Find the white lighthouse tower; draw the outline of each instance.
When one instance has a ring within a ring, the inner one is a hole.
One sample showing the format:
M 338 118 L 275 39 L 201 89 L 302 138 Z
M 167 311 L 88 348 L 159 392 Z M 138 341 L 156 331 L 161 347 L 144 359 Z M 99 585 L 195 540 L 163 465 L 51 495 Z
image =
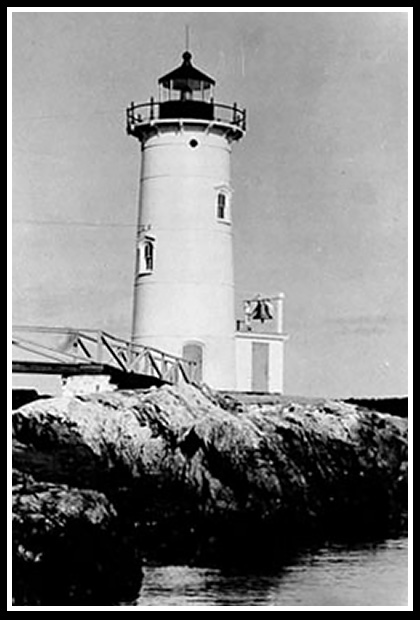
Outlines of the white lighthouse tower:
M 236 369 L 232 227 L 232 190 L 230 174 L 230 158 L 233 143 L 241 139 L 245 131 L 245 111 L 234 105 L 215 104 L 213 96 L 215 81 L 192 65 L 190 52 L 185 51 L 181 65 L 159 79 L 159 100 L 137 105 L 133 103 L 127 111 L 127 132 L 139 140 L 141 148 L 140 196 L 137 235 L 132 334 L 132 343 L 149 346 L 195 361 L 197 365 L 197 378 L 217 389 L 236 389 Z

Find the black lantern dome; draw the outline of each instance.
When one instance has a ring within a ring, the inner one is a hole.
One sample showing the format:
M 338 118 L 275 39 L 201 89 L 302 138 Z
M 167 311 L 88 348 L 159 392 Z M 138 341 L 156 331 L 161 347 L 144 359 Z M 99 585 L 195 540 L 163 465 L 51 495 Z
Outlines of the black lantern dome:
M 158 84 L 169 90 L 179 91 L 183 92 L 185 90 L 202 92 L 208 90 L 215 85 L 215 80 L 193 66 L 191 62 L 192 54 L 186 50 L 183 55 L 183 63 L 177 68 L 163 76 L 158 80 Z

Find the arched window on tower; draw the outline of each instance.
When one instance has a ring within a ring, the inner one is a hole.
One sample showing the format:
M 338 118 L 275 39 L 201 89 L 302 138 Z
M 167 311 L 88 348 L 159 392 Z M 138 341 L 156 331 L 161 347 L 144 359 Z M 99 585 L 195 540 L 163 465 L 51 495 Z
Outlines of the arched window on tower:
M 152 241 L 151 240 L 147 240 L 144 244 L 144 254 L 145 270 L 148 271 L 152 271 L 154 266 L 154 246 Z
M 225 193 L 223 192 L 219 192 L 217 196 L 217 215 L 218 219 L 225 220 L 227 217 L 227 197 Z
M 137 248 L 137 274 L 140 276 L 150 274 L 153 272 L 155 264 L 155 239 L 151 237 L 144 237 L 140 239 Z

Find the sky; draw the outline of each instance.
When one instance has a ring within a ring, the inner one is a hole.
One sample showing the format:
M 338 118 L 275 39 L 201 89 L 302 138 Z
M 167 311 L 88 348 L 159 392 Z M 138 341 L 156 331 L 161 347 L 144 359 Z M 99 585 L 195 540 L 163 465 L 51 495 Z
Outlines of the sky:
M 18 12 L 12 16 L 13 207 L 12 212 L 13 324 L 20 324 L 100 328 L 124 337 L 130 337 L 135 233 L 140 155 L 137 142 L 125 134 L 125 109 L 131 101 L 144 102 L 157 93 L 157 78 L 180 64 L 187 23 L 193 64 L 216 79 L 215 100 L 247 108 L 247 136 L 233 148 L 232 166 L 235 279 L 237 303 L 257 293 L 271 295 L 281 291 L 285 293 L 285 331 L 289 334 L 285 363 L 285 389 L 288 394 L 341 397 L 407 394 L 408 230 L 408 67 L 408 18 L 405 12 L 196 12 L 186 13 L 164 12 Z

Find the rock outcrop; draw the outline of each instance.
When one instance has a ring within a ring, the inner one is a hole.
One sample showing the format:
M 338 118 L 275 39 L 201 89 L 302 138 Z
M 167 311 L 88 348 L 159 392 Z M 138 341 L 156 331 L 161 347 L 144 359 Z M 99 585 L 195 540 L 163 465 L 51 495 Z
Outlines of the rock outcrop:
M 289 537 L 287 531 L 305 533 L 319 529 L 339 531 L 367 529 L 399 523 L 405 507 L 406 489 L 407 423 L 400 418 L 359 410 L 356 406 L 332 401 L 310 403 L 242 404 L 234 399 L 190 386 L 179 388 L 168 386 L 143 392 L 127 391 L 33 402 L 14 413 L 13 422 L 16 443 L 14 462 L 16 467 L 40 480 L 100 490 L 150 533 L 154 526 L 160 530 L 179 518 L 188 530 L 200 524 L 209 530 L 209 524 L 242 529 L 253 525 L 253 536 L 257 537 L 269 526 Z
M 16 605 L 87 605 L 116 604 L 123 600 L 134 600 L 140 588 L 142 574 L 138 549 L 122 527 L 114 507 L 104 495 L 98 491 L 77 489 L 64 485 L 36 481 L 30 476 L 14 470 L 13 475 L 13 598 Z
M 284 553 L 293 543 L 310 541 L 314 537 L 375 535 L 403 525 L 407 501 L 407 422 L 403 419 L 360 409 L 356 406 L 336 401 L 291 402 L 286 399 L 276 403 L 244 404 L 227 395 L 223 396 L 194 386 L 166 387 L 144 391 L 126 391 L 32 402 L 13 414 L 13 424 L 15 439 L 14 466 L 40 481 L 99 491 L 114 505 L 120 519 L 136 528 L 142 553 L 147 557 L 171 562 L 250 561 Z

